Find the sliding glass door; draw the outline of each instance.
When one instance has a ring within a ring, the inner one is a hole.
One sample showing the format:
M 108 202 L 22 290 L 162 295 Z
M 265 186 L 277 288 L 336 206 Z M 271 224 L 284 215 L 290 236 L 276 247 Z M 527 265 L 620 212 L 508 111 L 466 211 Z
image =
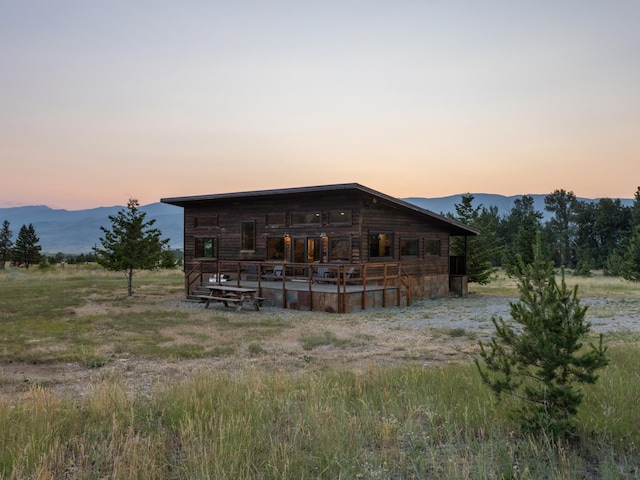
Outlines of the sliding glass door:
M 321 255 L 321 237 L 293 237 L 292 262 L 297 263 L 316 263 L 320 261 Z M 296 268 L 296 275 L 306 275 L 306 269 L 300 268 Z

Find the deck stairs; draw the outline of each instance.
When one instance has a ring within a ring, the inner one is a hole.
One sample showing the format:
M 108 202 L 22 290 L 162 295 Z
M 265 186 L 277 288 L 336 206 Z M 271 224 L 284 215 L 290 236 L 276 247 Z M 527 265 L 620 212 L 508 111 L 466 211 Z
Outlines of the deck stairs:
M 200 302 L 200 296 L 205 295 L 209 295 L 210 291 L 207 287 L 206 288 L 207 283 L 201 283 L 201 284 L 197 286 L 192 290 L 190 294 L 188 294 L 186 299 L 189 301 L 198 302 Z

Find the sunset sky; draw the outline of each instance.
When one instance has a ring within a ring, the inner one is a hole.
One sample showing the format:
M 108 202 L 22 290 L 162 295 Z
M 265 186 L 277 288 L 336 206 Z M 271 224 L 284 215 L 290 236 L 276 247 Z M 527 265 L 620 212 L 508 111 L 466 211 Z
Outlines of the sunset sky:
M 640 0 L 499 1 L 483 0 L 175 1 L 0 0 L 0 207 L 42 204 L 71 210 L 125 204 L 130 197 L 145 205 L 166 197 L 355 182 L 397 197 L 438 197 L 467 192 L 515 195 L 571 190 L 579 197 L 632 198 L 640 181 Z

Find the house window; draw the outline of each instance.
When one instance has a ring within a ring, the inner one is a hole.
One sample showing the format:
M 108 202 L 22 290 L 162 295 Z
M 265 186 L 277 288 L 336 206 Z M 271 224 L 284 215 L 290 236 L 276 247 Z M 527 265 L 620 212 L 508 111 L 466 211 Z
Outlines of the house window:
M 329 238 L 329 261 L 334 262 L 351 262 L 350 251 L 350 237 L 346 236 L 340 237 L 333 237 Z
M 328 223 L 331 225 L 346 225 L 350 226 L 352 223 L 352 217 L 351 210 L 338 210 L 334 211 L 328 211 Z
M 283 213 L 271 213 L 267 214 L 267 225 L 270 226 L 286 226 L 286 213 L 282 212 Z
M 200 237 L 195 237 L 195 258 L 217 258 L 218 252 L 217 238 L 215 237 L 204 238 Z
M 267 260 L 275 260 L 282 261 L 285 256 L 285 242 L 283 237 L 271 237 L 267 239 Z
M 241 250 L 246 251 L 255 251 L 255 221 L 243 221 L 241 227 Z
M 295 212 L 291 213 L 291 225 L 295 226 L 322 225 L 322 217 L 321 212 L 317 211 L 315 212 Z
M 369 237 L 369 254 L 370 258 L 392 257 L 392 233 L 386 233 L 380 232 L 378 233 L 371 233 Z
M 214 227 L 218 226 L 218 217 L 215 215 L 211 215 L 209 216 L 196 216 L 194 222 L 196 228 L 205 227 Z
M 425 256 L 441 256 L 441 244 L 440 239 L 425 239 Z
M 411 238 L 409 239 L 400 239 L 400 252 L 401 256 L 413 256 L 418 257 L 418 239 Z

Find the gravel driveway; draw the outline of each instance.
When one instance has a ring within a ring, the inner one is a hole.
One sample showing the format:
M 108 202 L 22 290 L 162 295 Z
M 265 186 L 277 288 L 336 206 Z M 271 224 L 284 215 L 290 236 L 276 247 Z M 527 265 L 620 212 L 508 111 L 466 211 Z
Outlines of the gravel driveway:
M 518 300 L 514 298 L 472 295 L 462 298 L 457 297 L 415 301 L 411 307 L 402 309 L 394 319 L 398 326 L 411 327 L 416 329 L 433 328 L 460 328 L 468 332 L 481 333 L 488 333 L 493 331 L 492 316 L 499 316 L 506 320 L 510 319 L 510 302 Z M 636 300 L 629 300 L 617 298 L 581 298 L 581 304 L 588 306 L 587 319 L 592 325 L 593 332 L 597 333 L 620 332 L 640 332 L 640 303 Z

